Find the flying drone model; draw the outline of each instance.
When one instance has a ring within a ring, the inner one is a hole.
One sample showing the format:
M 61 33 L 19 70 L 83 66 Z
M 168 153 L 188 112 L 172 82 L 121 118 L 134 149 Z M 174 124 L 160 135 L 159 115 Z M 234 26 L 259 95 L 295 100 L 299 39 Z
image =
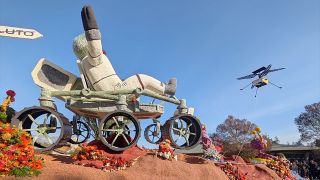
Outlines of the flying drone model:
M 264 67 L 264 66 L 252 72 L 252 74 L 238 78 L 236 79 L 240 80 L 245 79 L 250 79 L 255 77 L 258 76 L 258 79 L 257 79 L 253 81 L 249 84 L 239 90 L 243 90 L 245 89 L 251 85 L 251 89 L 255 88 L 254 87 L 258 88 L 256 90 L 255 97 L 256 97 L 258 89 L 261 87 L 266 85 L 270 83 L 271 84 L 280 89 L 283 88 L 269 81 L 266 76 L 268 73 L 277 71 L 285 69 L 286 68 L 271 69 L 272 64 L 271 66 L 271 64 L 266 67 Z

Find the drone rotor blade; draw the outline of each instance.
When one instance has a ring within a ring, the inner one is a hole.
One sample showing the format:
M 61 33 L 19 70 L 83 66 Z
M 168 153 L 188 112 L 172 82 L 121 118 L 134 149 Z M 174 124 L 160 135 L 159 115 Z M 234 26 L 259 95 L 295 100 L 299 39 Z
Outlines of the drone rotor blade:
M 266 69 L 267 68 L 263 66 L 263 67 L 260 68 L 252 72 L 254 74 L 256 74 Z
M 279 69 L 274 69 L 268 70 L 268 72 L 272 72 L 282 70 L 286 68 L 277 68 Z
M 239 79 L 237 80 L 245 79 L 249 79 L 253 78 L 258 74 L 251 74 L 246 76 L 244 76 L 236 79 Z

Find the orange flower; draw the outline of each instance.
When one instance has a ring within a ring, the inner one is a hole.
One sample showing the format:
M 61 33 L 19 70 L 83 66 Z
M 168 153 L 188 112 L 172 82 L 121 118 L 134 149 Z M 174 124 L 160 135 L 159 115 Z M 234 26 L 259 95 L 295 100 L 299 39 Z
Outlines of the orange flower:
M 20 163 L 17 161 L 16 160 L 13 164 L 14 167 L 18 167 Z
M 22 134 L 20 138 L 20 140 L 24 146 L 29 146 L 27 145 L 31 144 L 31 141 L 30 137 L 29 137 L 24 134 Z
M 255 130 L 258 134 L 259 133 L 261 132 L 261 128 L 260 127 L 256 127 Z
M 80 159 L 82 160 L 86 160 L 87 158 L 88 157 L 84 155 L 80 155 Z
M 32 163 L 31 167 L 37 170 L 38 170 L 43 168 L 43 165 L 41 160 L 34 160 Z
M 0 149 L 4 148 L 8 145 L 2 143 L 0 143 Z

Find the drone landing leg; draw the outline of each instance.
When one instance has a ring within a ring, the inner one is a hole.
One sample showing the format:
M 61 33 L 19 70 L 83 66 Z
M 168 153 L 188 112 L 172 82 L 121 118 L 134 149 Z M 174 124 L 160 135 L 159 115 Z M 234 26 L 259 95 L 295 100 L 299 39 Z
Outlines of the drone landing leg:
M 239 90 L 243 90 L 250 86 L 252 83 L 249 84 Z
M 282 87 L 275 84 L 269 81 L 269 83 L 276 87 L 278 87 L 280 90 Z
M 257 93 L 259 88 L 257 88 L 255 94 L 255 98 L 257 95 Z

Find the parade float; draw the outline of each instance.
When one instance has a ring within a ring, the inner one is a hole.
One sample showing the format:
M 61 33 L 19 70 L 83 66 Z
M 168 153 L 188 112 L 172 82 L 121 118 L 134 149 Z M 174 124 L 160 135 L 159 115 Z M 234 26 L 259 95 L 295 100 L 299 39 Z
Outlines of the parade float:
M 32 72 L 33 82 L 42 88 L 39 99 L 40 105 L 26 108 L 16 113 L 8 105 L 14 101 L 15 91 L 7 91 L 7 96 L 1 107 L 0 118 L 0 176 L 38 176 L 44 168 L 41 178 L 56 179 L 65 179 L 80 178 L 89 179 L 107 178 L 149 179 L 155 175 L 160 177 L 190 179 L 250 179 L 254 178 L 263 179 L 291 179 L 288 169 L 288 162 L 283 158 L 270 156 L 263 151 L 267 146 L 266 142 L 260 134 L 260 129 L 256 129 L 251 143 L 252 147 L 259 151 L 259 155 L 251 159 L 251 163 L 245 162 L 240 156 L 226 157 L 220 154 L 222 146 L 215 146 L 207 133 L 206 128 L 194 114 L 194 109 L 187 106 L 185 99 L 178 99 L 175 95 L 177 81 L 174 77 L 167 83 L 163 83 L 152 77 L 141 74 L 134 75 L 122 81 L 115 72 L 109 60 L 102 49 L 101 34 L 91 7 L 85 6 L 81 13 L 84 33 L 76 37 L 73 44 L 73 49 L 78 60 L 79 76 L 70 73 L 44 58 L 39 61 Z M 160 118 L 164 112 L 164 105 L 152 103 L 144 103 L 139 99 L 144 96 L 171 103 L 177 106 L 173 115 L 161 125 Z M 159 149 L 151 150 L 138 147 L 137 143 L 142 133 L 139 122 L 144 119 L 152 119 L 153 123 L 146 127 L 143 134 L 147 142 L 158 145 Z M 74 113 L 72 121 L 58 111 L 53 98 L 64 101 L 67 109 Z M 176 149 L 191 150 L 201 143 L 203 151 L 201 157 L 174 153 Z M 54 153 L 58 149 L 66 146 L 73 147 L 64 153 Z M 42 158 L 35 153 L 43 153 Z M 90 136 L 95 139 L 89 143 Z M 45 160 L 47 168 L 43 166 Z M 88 167 L 94 168 L 84 169 Z

